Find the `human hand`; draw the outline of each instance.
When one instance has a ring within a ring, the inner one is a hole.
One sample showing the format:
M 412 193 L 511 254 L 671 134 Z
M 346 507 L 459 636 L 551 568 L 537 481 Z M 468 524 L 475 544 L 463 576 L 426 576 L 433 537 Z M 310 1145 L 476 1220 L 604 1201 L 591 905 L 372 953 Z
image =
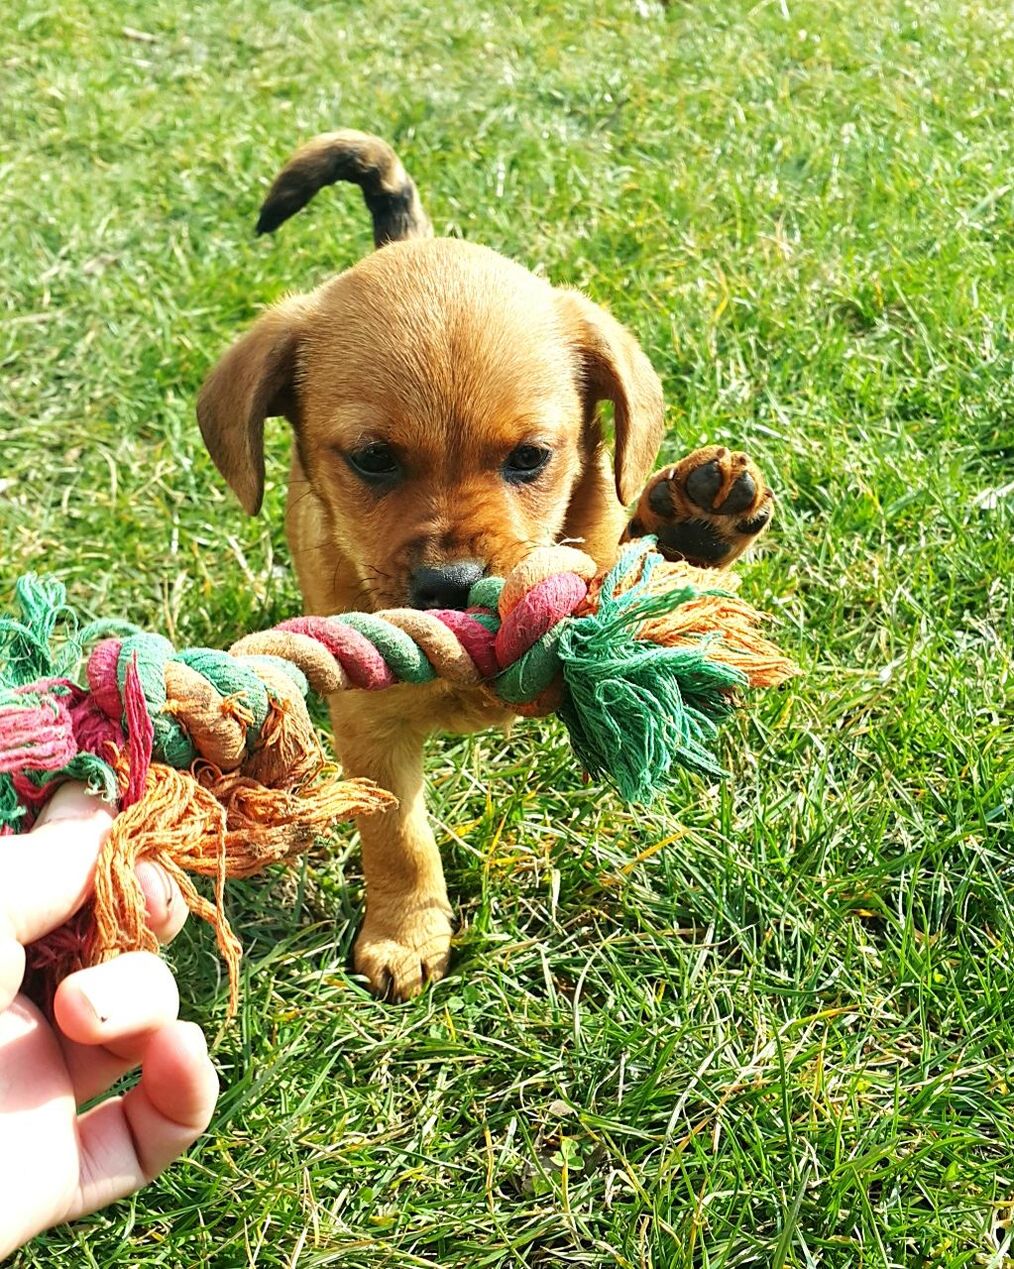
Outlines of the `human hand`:
M 30 834 L 0 839 L 0 1258 L 43 1229 L 82 1216 L 142 1187 L 189 1147 L 209 1124 L 219 1086 L 200 1028 L 177 1018 L 179 999 L 173 976 L 161 958 L 146 952 L 130 953 L 68 976 L 56 989 L 53 1024 L 19 991 L 24 973 L 24 946 L 65 922 L 89 895 L 97 855 L 113 820 L 108 807 L 75 785 L 65 785 L 53 797 Z M 163 943 L 176 936 L 188 909 L 174 883 L 155 865 L 138 863 L 138 879 L 145 893 L 149 927 Z M 140 1065 L 140 1081 L 124 1096 L 108 1098 L 79 1116 L 77 1106 L 107 1090 L 120 1076 Z

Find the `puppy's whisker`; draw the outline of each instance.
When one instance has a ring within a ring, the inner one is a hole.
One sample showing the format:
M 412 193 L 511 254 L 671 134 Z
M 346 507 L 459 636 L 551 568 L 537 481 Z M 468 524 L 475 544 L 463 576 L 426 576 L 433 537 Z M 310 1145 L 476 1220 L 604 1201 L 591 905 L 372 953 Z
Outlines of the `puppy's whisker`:
M 352 609 L 369 608 L 373 606 L 374 595 L 371 587 L 368 582 L 357 581 L 352 592 Z M 337 590 L 339 584 L 338 580 L 342 567 L 343 561 L 339 560 L 332 575 L 332 591 Z
M 317 543 L 304 545 L 300 543 L 297 553 L 301 554 L 305 552 L 321 551 L 329 549 L 335 551 L 339 550 L 330 538 L 326 538 Z

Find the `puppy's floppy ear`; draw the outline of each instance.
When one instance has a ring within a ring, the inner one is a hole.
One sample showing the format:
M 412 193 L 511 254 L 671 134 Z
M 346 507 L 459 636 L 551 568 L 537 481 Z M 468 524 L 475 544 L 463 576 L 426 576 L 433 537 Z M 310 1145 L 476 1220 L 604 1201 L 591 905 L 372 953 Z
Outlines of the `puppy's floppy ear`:
M 296 404 L 294 390 L 296 355 L 309 303 L 307 296 L 287 299 L 260 318 L 252 328 L 222 356 L 202 385 L 197 404 L 197 416 L 204 441 L 215 464 L 249 515 L 256 515 L 261 506 L 265 476 L 264 453 L 264 419 L 281 414 L 294 422 Z
M 579 360 L 586 411 L 591 415 L 597 402 L 608 399 L 614 406 L 615 436 L 614 468 L 617 492 L 621 503 L 628 504 L 636 497 L 655 462 L 664 432 L 664 413 L 661 383 L 650 362 L 629 332 L 606 311 L 577 291 L 562 290 L 560 300 L 565 323 Z

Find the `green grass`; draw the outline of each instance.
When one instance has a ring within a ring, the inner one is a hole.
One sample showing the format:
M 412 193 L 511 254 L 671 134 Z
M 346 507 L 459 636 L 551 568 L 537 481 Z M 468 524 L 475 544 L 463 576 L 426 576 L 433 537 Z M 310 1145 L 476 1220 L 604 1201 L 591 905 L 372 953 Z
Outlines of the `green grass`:
M 297 610 L 280 522 L 288 436 L 271 426 L 266 515 L 245 521 L 203 453 L 192 415 L 196 390 L 211 361 L 266 303 L 352 262 L 369 247 L 367 218 L 354 191 L 328 192 L 270 242 L 251 237 L 260 194 L 295 140 L 337 124 L 374 129 L 397 142 L 439 230 L 480 240 L 605 302 L 637 332 L 666 382 L 672 456 L 713 440 L 751 450 L 779 495 L 778 525 L 744 570 L 746 595 L 778 617 L 778 637 L 805 672 L 729 728 L 724 751 L 736 774 L 721 788 L 693 780 L 666 806 L 632 814 L 581 781 L 554 726 L 433 746 L 430 797 L 463 925 L 450 978 L 406 1008 L 374 1003 L 346 969 L 363 898 L 355 842 L 344 838 L 294 886 L 272 876 L 231 889 L 231 910 L 248 950 L 242 1015 L 226 1025 L 220 968 L 206 930 L 189 929 L 173 949 L 187 1012 L 208 1027 L 225 1087 L 213 1129 L 199 1149 L 136 1199 L 36 1241 L 18 1266 L 400 1266 L 845 1267 L 1014 1265 L 1008 1221 L 1014 1201 L 1013 633 L 1014 425 L 1012 102 L 1014 10 L 985 0 L 726 0 L 655 3 L 219 0 L 213 3 L 14 0 L 4 15 L 0 347 L 0 592 L 26 567 L 56 572 L 88 612 L 131 615 L 183 641 L 221 644 Z

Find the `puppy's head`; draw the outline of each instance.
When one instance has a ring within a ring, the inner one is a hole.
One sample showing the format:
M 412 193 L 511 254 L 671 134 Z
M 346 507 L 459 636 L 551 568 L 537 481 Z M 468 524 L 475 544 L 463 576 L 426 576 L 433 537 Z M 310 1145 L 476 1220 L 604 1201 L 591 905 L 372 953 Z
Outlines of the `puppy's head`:
M 213 369 L 200 394 L 197 417 L 213 459 L 250 515 L 259 510 L 264 482 L 263 427 L 266 416 L 283 415 L 292 423 L 300 462 L 329 536 L 334 567 L 346 568 L 374 609 L 406 604 L 422 607 L 462 607 L 470 583 L 484 573 L 504 573 L 534 546 L 553 542 L 564 526 L 571 497 L 602 442 L 595 416 L 598 401 L 612 401 L 615 421 L 615 484 L 621 503 L 633 499 L 653 462 L 664 428 L 658 378 L 634 340 L 613 318 L 578 293 L 557 289 L 487 249 L 452 240 L 417 240 L 391 244 L 309 295 L 286 300 L 261 318 Z

